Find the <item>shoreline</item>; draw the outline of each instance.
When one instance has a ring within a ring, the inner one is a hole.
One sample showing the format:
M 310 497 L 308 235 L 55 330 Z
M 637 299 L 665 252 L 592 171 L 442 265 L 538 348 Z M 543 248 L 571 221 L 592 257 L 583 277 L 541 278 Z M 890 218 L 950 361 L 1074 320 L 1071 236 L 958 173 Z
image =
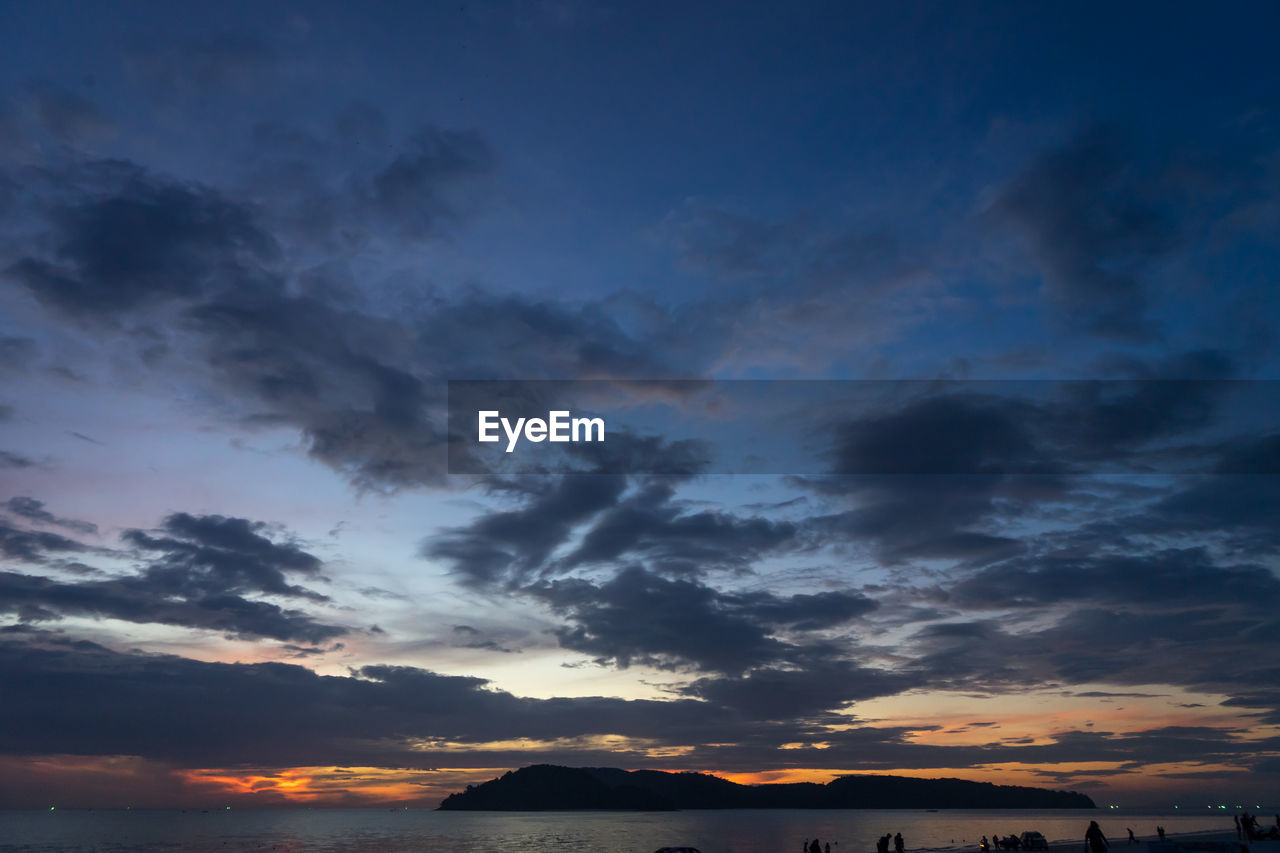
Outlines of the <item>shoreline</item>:
M 1200 841 L 1216 841 L 1246 844 L 1251 842 L 1237 840 L 1234 829 L 1216 829 L 1175 833 L 1171 832 L 1166 833 L 1166 842 L 1172 842 L 1189 840 Z M 1119 841 L 1109 838 L 1110 846 L 1108 853 L 1118 853 L 1129 848 L 1139 848 L 1134 853 L 1145 853 L 1148 844 L 1161 844 L 1156 834 L 1144 835 L 1138 834 L 1136 844 L 1129 844 L 1123 836 Z M 978 849 L 978 841 L 938 847 L 927 847 L 909 848 L 906 853 L 971 853 Z M 1082 832 L 1080 840 L 1068 839 L 1049 839 L 1049 853 L 1083 853 L 1084 841 Z M 1009 853 L 993 847 L 991 853 Z M 1275 843 L 1280 850 L 1280 842 L 1265 842 Z M 1253 844 L 1265 843 L 1256 840 Z

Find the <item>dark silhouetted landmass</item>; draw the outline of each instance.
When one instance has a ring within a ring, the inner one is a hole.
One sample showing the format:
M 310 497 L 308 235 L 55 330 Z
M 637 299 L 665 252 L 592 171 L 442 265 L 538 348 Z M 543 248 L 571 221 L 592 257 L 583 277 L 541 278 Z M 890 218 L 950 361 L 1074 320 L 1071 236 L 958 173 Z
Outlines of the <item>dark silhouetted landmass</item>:
M 573 768 L 551 765 L 532 765 L 448 796 L 438 808 L 447 810 L 535 811 L 540 810 L 656 810 L 749 808 L 840 809 L 845 808 L 892 809 L 897 808 L 1012 809 L 1095 808 L 1093 801 L 1085 794 L 1027 787 L 998 785 L 954 779 L 922 779 L 907 777 L 858 775 L 842 777 L 825 784 L 801 783 L 742 785 L 704 773 L 670 773 L 650 770 L 628 771 L 611 768 Z

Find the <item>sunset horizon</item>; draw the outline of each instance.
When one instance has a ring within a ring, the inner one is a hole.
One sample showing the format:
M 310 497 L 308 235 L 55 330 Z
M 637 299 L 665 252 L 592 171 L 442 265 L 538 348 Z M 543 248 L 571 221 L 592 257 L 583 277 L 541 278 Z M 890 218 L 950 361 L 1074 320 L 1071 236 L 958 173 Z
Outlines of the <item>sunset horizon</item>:
M 1280 68 L 1273 59 L 1276 5 L 921 3 L 305 2 L 15 2 L 0 7 L 0 807 L 0 810 L 435 808 L 445 796 L 530 765 L 705 773 L 748 786 L 877 774 L 1080 792 L 1107 809 L 1270 815 L 1280 795 Z

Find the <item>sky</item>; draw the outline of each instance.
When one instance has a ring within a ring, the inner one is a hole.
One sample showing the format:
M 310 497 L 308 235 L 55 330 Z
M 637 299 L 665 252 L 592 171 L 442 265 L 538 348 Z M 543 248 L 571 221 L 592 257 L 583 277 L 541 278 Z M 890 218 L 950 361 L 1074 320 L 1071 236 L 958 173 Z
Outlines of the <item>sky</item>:
M 1274 61 L 1275 4 L 579 2 L 105 4 L 13 1 L 0 4 L 0 464 L 0 806 L 435 805 L 446 793 L 530 763 L 707 771 L 743 782 L 828 780 L 849 772 L 942 776 L 1085 791 L 1101 804 L 1253 802 L 1280 789 L 1279 399 L 1280 69 Z M 449 381 L 558 379 L 548 397 L 610 412 L 605 443 L 461 471 L 452 464 Z

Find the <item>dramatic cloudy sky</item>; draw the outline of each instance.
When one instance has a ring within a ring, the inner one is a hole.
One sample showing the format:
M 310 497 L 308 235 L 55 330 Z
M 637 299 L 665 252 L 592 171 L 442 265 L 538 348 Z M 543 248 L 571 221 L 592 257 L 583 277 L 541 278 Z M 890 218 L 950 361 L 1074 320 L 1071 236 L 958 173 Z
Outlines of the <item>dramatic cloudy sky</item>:
M 76 3 L 49 1 L 0 5 L 0 648 L 0 805 L 432 803 L 455 787 L 531 762 L 707 770 L 742 780 L 820 779 L 854 771 L 936 775 L 1080 789 L 1108 802 L 1162 804 L 1280 790 L 1280 425 L 1271 384 L 1280 377 L 1280 121 L 1275 4 L 600 3 Z M 566 473 L 459 475 L 446 462 L 447 379 L 596 379 L 648 414 Z M 754 474 L 725 474 L 712 457 L 722 450 L 773 457 Z M 678 412 L 687 431 L 663 428 L 652 407 Z M 626 386 L 634 380 L 724 380 L 710 384 Z

